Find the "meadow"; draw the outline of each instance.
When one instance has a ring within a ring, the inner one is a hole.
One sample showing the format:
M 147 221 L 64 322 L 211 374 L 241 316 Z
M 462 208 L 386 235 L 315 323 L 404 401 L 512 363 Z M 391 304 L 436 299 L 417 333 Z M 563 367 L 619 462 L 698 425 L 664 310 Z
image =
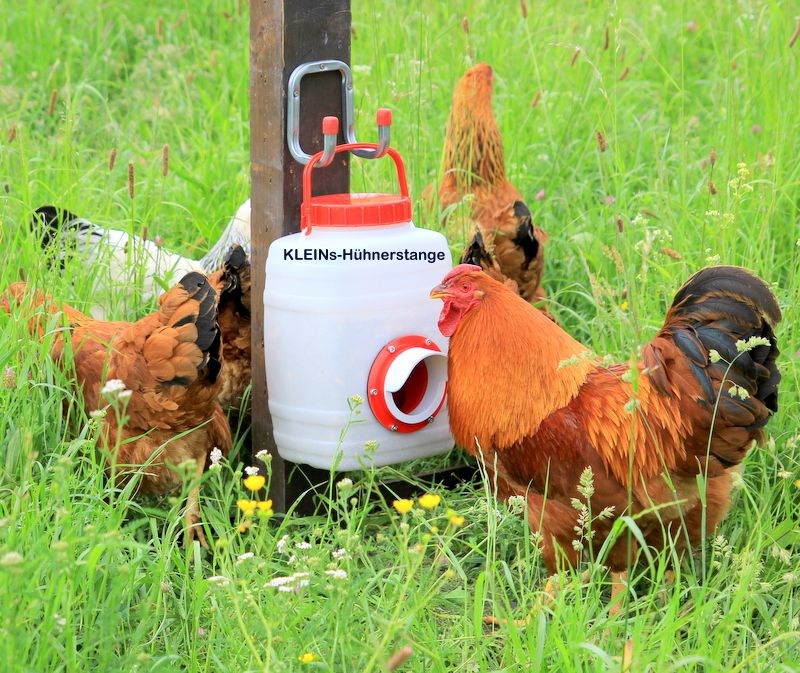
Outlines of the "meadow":
M 537 223 L 548 232 L 546 285 L 561 323 L 596 352 L 627 360 L 659 329 L 672 294 L 692 272 L 710 263 L 743 265 L 768 280 L 781 304 L 781 409 L 769 424 L 769 442 L 749 453 L 729 517 L 695 554 L 677 563 L 675 584 L 664 583 L 670 553 L 641 560 L 619 615 L 608 612 L 609 581 L 600 561 L 589 564 L 590 582 L 566 574 L 558 598 L 525 626 L 484 627 L 483 614 L 522 619 L 541 596 L 547 574 L 524 520 L 479 484 L 441 492 L 403 514 L 372 493 L 389 470 L 358 472 L 331 486 L 326 503 L 315 516 L 258 518 L 245 530 L 235 502 L 246 495 L 241 480 L 245 428 L 240 428 L 234 453 L 204 484 L 202 511 L 217 544 L 214 555 L 180 544 L 182 499 L 138 500 L 109 486 L 93 446 L 99 428 L 78 404 L 73 379 L 50 362 L 48 345 L 29 338 L 23 325 L 0 315 L 0 670 L 8 672 L 383 671 L 405 646 L 413 653 L 397 670 L 434 672 L 543 671 L 723 672 L 800 671 L 800 315 L 800 41 L 796 32 L 798 5 L 790 0 L 682 0 L 676 3 L 607 2 L 354 0 L 352 53 L 361 139 L 374 138 L 374 110 L 385 105 L 394 111 L 393 144 L 406 159 L 418 226 L 441 227 L 421 209 L 419 196 L 437 177 L 453 84 L 470 64 L 487 61 L 495 68 L 495 110 L 504 136 L 508 174 L 526 197 Z M 201 255 L 249 193 L 248 16 L 244 1 L 117 3 L 98 0 L 5 0 L 0 28 L 0 289 L 21 277 L 82 309 L 91 303 L 92 270 L 68 263 L 62 273 L 49 268 L 27 223 L 32 209 L 55 202 L 100 224 L 161 236 L 169 249 Z M 391 189 L 391 172 L 354 162 L 353 189 Z M 114 318 L 137 319 L 153 307 L 120 300 Z M 445 231 L 456 254 L 470 233 L 463 220 Z M 169 145 L 169 171 L 162 171 L 162 146 Z M 135 191 L 129 194 L 128 163 L 134 165 Z M 622 661 L 626 642 L 633 658 Z

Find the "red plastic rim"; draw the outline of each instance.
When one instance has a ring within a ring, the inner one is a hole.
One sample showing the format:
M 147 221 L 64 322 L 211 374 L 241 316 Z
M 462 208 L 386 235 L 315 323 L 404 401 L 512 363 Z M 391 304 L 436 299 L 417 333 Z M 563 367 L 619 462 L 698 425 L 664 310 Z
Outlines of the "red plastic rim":
M 386 379 L 392 366 L 399 356 L 410 349 L 423 348 L 433 353 L 442 353 L 441 349 L 430 339 L 417 335 L 408 335 L 393 340 L 384 346 L 375 358 L 369 374 L 367 396 L 371 411 L 382 426 L 395 432 L 406 433 L 416 432 L 428 426 L 443 407 L 446 397 L 446 383 L 440 400 L 430 416 L 417 423 L 410 423 L 396 416 L 387 399 L 390 398 L 394 407 L 404 415 L 411 415 L 419 407 L 429 390 L 430 381 L 426 361 L 422 360 L 415 365 L 401 388 L 393 392 L 386 391 Z
M 308 235 L 315 226 L 335 227 L 340 226 L 379 226 L 410 222 L 412 210 L 404 164 L 398 152 L 390 147 L 386 153 L 394 160 L 400 189 L 400 194 L 337 194 L 312 197 L 312 176 L 316 163 L 322 157 L 323 151 L 313 155 L 305 167 L 303 173 L 303 201 L 301 205 L 301 229 Z M 378 149 L 379 145 L 372 143 L 346 143 L 336 147 L 335 152 L 339 153 L 356 149 Z

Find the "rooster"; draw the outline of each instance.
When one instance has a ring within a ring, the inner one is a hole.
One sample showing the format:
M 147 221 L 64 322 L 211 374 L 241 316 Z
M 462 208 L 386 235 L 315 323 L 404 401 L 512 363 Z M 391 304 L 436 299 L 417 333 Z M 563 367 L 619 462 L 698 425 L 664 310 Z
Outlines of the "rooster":
M 449 338 L 448 406 L 451 429 L 457 444 L 474 454 L 482 454 L 497 483 L 499 497 L 525 496 L 531 527 L 541 534 L 543 558 L 551 574 L 564 562 L 574 566 L 580 562 L 580 544 L 573 545 L 578 515 L 575 499 L 586 504 L 590 513 L 605 513 L 593 522 L 592 548 L 598 552 L 618 516 L 634 516 L 648 545 L 661 550 L 671 542 L 679 549 L 699 543 L 704 533 L 712 531 L 729 509 L 732 477 L 753 445 L 764 441 L 764 425 L 777 410 L 780 375 L 775 361 L 779 352 L 773 331 L 782 316 L 768 285 L 740 268 L 723 266 L 703 269 L 690 278 L 677 293 L 659 332 L 643 349 L 642 362 L 607 366 L 590 357 L 587 349 L 510 290 L 472 265 L 459 265 L 430 294 L 445 302 L 439 319 L 440 332 Z M 624 586 L 629 546 L 624 538 L 612 546 L 605 561 L 612 572 L 612 603 Z M 586 468 L 591 468 L 594 492 L 589 499 L 579 483 Z
M 471 196 L 471 219 L 476 225 L 474 236 L 462 255 L 461 262 L 479 265 L 492 277 L 516 291 L 527 301 L 539 302 L 547 298 L 541 282 L 544 269 L 544 245 L 547 239 L 545 232 L 533 224 L 531 212 L 519 192 L 506 177 L 502 138 L 492 108 L 493 72 L 488 64 L 479 64 L 469 69 L 456 85 L 444 144 L 443 178 L 439 191 L 440 207 L 446 208 L 460 201 L 467 195 Z
M 56 333 L 51 354 L 56 361 L 63 360 L 65 350 L 70 349 L 87 414 L 107 406 L 106 396 L 120 393 L 107 383 L 113 381 L 131 391 L 116 399 L 120 413 L 106 409 L 100 441 L 110 477 L 116 485 L 123 485 L 135 474 L 142 475 L 137 487 L 140 493 L 156 495 L 179 491 L 183 483 L 181 472 L 175 468 L 188 461 L 194 461 L 194 473 L 187 501 L 185 542 L 190 545 L 195 536 L 204 547 L 209 548 L 200 521 L 199 484 L 208 457 L 215 448 L 225 455 L 232 445 L 230 426 L 217 399 L 220 390 L 221 344 L 217 316 L 217 295 L 202 273 L 192 272 L 183 277 L 178 285 L 159 298 L 159 310 L 133 323 L 96 321 L 68 306 L 55 303 L 50 297 L 21 283 L 13 284 L 0 299 L 0 309 L 23 316 L 33 333 L 40 336 L 51 317 L 61 313 L 67 329 Z
M 141 269 L 142 293 L 133 298 L 136 306 L 153 300 L 166 288 L 170 287 L 180 278 L 191 271 L 214 272 L 222 266 L 225 255 L 233 245 L 240 244 L 249 256 L 251 241 L 250 216 L 250 201 L 248 198 L 240 207 L 218 240 L 203 258 L 196 260 L 170 252 L 156 243 L 115 229 L 105 229 L 67 210 L 50 205 L 37 208 L 30 223 L 33 231 L 38 234 L 43 248 L 53 254 L 63 268 L 68 258 L 76 258 L 89 268 L 99 269 L 94 277 L 94 296 L 99 297 L 113 296 L 114 289 L 129 292 L 135 269 Z M 106 307 L 99 304 L 92 307 L 92 315 L 99 319 L 106 317 Z

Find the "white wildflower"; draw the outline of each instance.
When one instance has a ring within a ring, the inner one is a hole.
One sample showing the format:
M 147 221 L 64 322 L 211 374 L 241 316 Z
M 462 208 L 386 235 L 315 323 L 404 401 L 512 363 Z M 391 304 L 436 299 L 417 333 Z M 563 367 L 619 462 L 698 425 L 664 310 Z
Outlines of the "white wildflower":
M 282 555 L 285 551 L 289 541 L 289 535 L 285 535 L 276 543 L 276 550 Z
M 350 491 L 353 487 L 353 481 L 349 478 L 345 477 L 337 482 L 336 485 L 337 490 L 342 491 Z
M 341 548 L 332 552 L 331 556 L 335 559 L 340 560 L 349 558 L 349 553 L 347 549 Z
M 764 337 L 753 336 L 746 340 L 738 340 L 736 343 L 736 348 L 738 352 L 747 352 L 759 346 L 771 346 L 770 341 Z
M 100 393 L 103 395 L 117 395 L 122 392 L 126 390 L 126 385 L 122 380 L 118 379 L 111 379 L 106 381 L 105 385 L 101 389 Z
M 271 458 L 271 454 L 266 450 L 259 450 L 255 455 L 256 458 L 263 461 L 270 460 Z
M 252 552 L 246 552 L 236 557 L 238 558 L 237 559 L 236 563 L 239 564 L 243 563 L 249 559 L 254 557 L 254 553 Z
M 336 569 L 332 570 L 325 570 L 325 574 L 336 579 L 342 580 L 347 579 L 347 571 L 340 569 Z
M 224 586 L 230 583 L 230 579 L 228 577 L 220 575 L 215 576 L 211 576 L 207 578 L 207 582 L 221 586 Z
M 249 476 L 254 476 L 258 475 L 259 471 L 259 468 L 254 466 L 249 466 L 251 467 L 245 467 L 244 469 L 245 473 Z
M 66 624 L 66 619 L 58 614 L 59 613 L 55 613 L 53 616 L 56 625 L 59 627 L 63 628 Z
M 718 362 L 722 359 L 718 351 L 714 349 L 710 349 L 709 354 L 709 361 L 712 363 L 716 363 Z
M 312 544 L 306 541 L 302 541 L 295 544 L 295 548 L 302 550 L 307 550 L 312 548 Z
M 127 389 L 122 391 L 118 394 L 118 399 L 122 401 L 126 401 L 126 402 L 130 399 L 132 395 L 132 391 Z
M 295 575 L 285 576 L 276 577 L 272 579 L 265 583 L 264 588 L 274 588 L 283 586 L 291 584 L 295 581 Z
M 215 446 L 210 453 L 210 464 L 209 469 L 220 469 L 221 467 L 220 462 L 223 456 L 223 455 L 220 449 Z
M 514 514 L 521 515 L 525 511 L 527 504 L 526 497 L 519 495 L 513 495 L 508 498 L 507 502 L 508 506 L 510 512 Z

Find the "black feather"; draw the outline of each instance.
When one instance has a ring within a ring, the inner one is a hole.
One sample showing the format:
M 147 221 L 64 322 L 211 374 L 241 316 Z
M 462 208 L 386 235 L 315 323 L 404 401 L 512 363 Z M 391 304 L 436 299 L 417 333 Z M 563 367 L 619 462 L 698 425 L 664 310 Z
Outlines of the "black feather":
M 478 266 L 491 265 L 491 260 L 485 248 L 482 235 L 479 229 L 477 229 L 469 246 L 463 252 L 460 262 L 462 264 L 473 264 Z
M 198 335 L 195 343 L 201 351 L 209 356 L 207 364 L 207 372 L 212 381 L 215 380 L 220 367 L 220 352 L 221 348 L 217 308 L 217 294 L 204 274 L 197 272 L 191 272 L 180 279 L 179 283 L 189 295 L 199 303 L 199 310 L 195 323 Z
M 684 304 L 690 305 L 709 296 L 718 296 L 722 295 L 737 299 L 741 302 L 745 301 L 759 309 L 771 325 L 775 325 L 781 321 L 781 313 L 774 296 L 765 282 L 741 268 L 730 266 L 717 266 L 703 269 L 692 276 L 676 294 L 673 306 Z
M 250 262 L 243 248 L 239 245 L 234 245 L 228 252 L 224 262 L 223 275 L 225 282 L 221 290 L 219 302 L 221 306 L 234 302 L 236 314 L 246 318 L 250 316 L 250 308 L 245 302 L 243 287 L 243 279 L 249 272 Z
M 525 203 L 521 201 L 516 201 L 513 206 L 514 210 L 514 214 L 519 223 L 515 237 L 513 241 L 516 245 L 522 249 L 526 260 L 524 267 L 526 270 L 536 258 L 539 252 L 539 243 L 536 239 L 530 211 Z

